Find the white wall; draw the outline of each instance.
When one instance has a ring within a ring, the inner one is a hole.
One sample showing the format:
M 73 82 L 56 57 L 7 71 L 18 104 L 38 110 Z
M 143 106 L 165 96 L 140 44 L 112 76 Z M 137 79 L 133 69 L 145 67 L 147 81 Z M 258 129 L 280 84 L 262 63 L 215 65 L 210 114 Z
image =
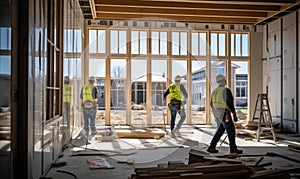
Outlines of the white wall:
M 295 106 L 292 105 L 292 100 L 296 100 L 296 70 L 295 72 L 296 66 L 296 30 L 296 13 L 294 12 L 287 15 L 283 18 L 283 74 L 283 114 L 284 122 L 283 124 L 284 128 L 290 131 L 296 132 Z
M 296 129 L 296 120 L 296 112 L 299 111 L 299 105 L 296 107 L 296 98 L 299 93 L 296 88 L 296 79 L 297 73 L 296 58 L 296 54 L 300 51 L 296 49 L 296 11 L 282 17 L 283 24 L 283 28 L 281 28 L 281 19 L 275 20 L 264 26 L 263 35 L 263 58 L 265 59 L 263 62 L 263 90 L 268 92 L 271 112 L 274 121 L 279 122 L 283 121 L 282 126 L 284 130 L 300 133 Z M 281 39 L 281 32 L 283 33 L 283 37 Z M 292 105 L 292 100 L 294 100 L 294 105 Z
M 262 73 L 262 38 L 263 40 L 262 35 L 264 35 L 260 32 L 252 32 L 251 35 L 251 57 L 249 71 L 250 69 L 249 84 L 250 87 L 249 92 L 249 96 L 248 100 L 249 108 L 249 119 L 252 119 L 253 111 L 255 107 L 257 96 L 258 94 L 262 92 L 262 86 L 263 82 Z

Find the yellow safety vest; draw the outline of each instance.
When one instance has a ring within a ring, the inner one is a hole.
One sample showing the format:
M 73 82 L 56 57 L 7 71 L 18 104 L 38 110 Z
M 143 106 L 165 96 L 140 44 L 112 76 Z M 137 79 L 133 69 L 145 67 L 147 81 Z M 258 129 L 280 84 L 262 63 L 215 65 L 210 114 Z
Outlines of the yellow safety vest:
M 73 89 L 72 85 L 66 84 L 65 84 L 63 88 L 63 102 L 70 103 L 72 102 Z
M 82 94 L 83 98 L 83 102 L 87 102 L 88 101 L 92 102 L 93 100 L 92 92 L 94 87 L 92 84 L 88 84 L 84 86 L 83 87 Z
M 182 95 L 180 89 L 180 83 L 178 86 L 176 83 L 172 83 L 174 84 L 171 84 L 169 88 L 170 96 L 170 100 L 175 99 L 179 101 L 183 100 L 182 99 Z
M 229 111 L 229 108 L 223 98 L 223 90 L 225 90 L 225 88 L 223 87 L 218 87 L 213 91 L 212 96 L 212 100 L 213 108 L 216 109 L 228 109 Z

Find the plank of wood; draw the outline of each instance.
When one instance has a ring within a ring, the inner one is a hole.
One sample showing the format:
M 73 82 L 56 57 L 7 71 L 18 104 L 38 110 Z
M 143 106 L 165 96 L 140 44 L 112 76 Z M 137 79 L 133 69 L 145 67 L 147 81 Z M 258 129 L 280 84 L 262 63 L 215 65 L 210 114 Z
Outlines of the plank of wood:
M 151 130 L 117 130 L 116 132 L 116 136 L 119 138 L 134 138 L 145 139 L 149 138 L 158 139 L 165 136 L 165 133 L 155 131 Z

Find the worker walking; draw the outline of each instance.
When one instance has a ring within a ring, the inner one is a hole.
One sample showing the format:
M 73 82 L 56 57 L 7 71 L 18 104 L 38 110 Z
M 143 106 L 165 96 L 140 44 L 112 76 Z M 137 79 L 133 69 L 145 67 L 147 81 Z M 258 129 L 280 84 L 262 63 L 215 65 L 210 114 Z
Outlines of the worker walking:
M 231 90 L 226 87 L 226 79 L 224 75 L 217 75 L 216 77 L 216 81 L 218 85 L 218 87 L 212 92 L 211 99 L 211 107 L 217 123 L 217 130 L 211 141 L 210 145 L 207 150 L 208 152 L 213 153 L 218 153 L 216 146 L 221 137 L 224 133 L 226 129 L 226 131 L 228 135 L 230 148 L 230 153 L 235 153 L 240 154 L 244 151 L 237 149 L 235 138 L 236 137 L 235 126 L 233 120 L 236 122 L 238 119 L 236 115 L 233 96 Z M 232 120 L 231 113 L 233 114 L 233 118 Z
M 180 85 L 181 78 L 178 74 L 175 78 L 175 83 L 172 83 L 164 93 L 163 97 L 164 99 L 164 101 L 169 94 L 170 94 L 170 103 L 168 104 L 171 114 L 171 121 L 170 125 L 171 133 L 172 135 L 176 134 L 177 136 L 181 136 L 180 129 L 182 125 L 186 118 L 186 115 L 184 107 L 185 102 L 188 96 L 185 88 L 181 83 Z M 175 124 L 175 123 L 177 112 L 180 116 L 180 119 L 174 130 Z
M 96 134 L 95 119 L 96 118 L 97 106 L 98 99 L 97 98 L 97 90 L 95 86 L 94 87 L 95 78 L 93 77 L 89 77 L 88 80 L 89 83 L 83 86 L 81 92 L 80 97 L 82 100 L 82 105 L 84 120 L 84 129 L 87 135 L 88 133 L 89 135 L 89 126 L 91 130 L 91 134 L 94 135 Z

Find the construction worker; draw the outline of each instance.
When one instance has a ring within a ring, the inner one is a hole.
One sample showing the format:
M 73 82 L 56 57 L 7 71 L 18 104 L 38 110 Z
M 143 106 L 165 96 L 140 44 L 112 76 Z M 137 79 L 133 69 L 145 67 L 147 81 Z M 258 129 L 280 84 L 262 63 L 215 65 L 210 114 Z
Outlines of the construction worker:
M 243 150 L 239 150 L 236 145 L 235 138 L 236 137 L 235 126 L 233 120 L 236 122 L 238 119 L 236 115 L 234 104 L 234 101 L 231 90 L 226 87 L 226 79 L 224 75 L 220 74 L 216 76 L 216 81 L 218 85 L 218 87 L 212 92 L 211 99 L 211 107 L 217 122 L 218 126 L 217 130 L 211 141 L 210 145 L 207 150 L 208 152 L 213 153 L 218 153 L 216 146 L 222 135 L 224 134 L 225 130 L 226 130 L 229 139 L 230 153 L 235 153 L 239 154 L 243 153 Z M 231 113 L 233 114 L 233 118 L 232 120 Z
M 80 98 L 82 99 L 82 105 L 84 120 L 84 129 L 86 134 L 88 135 L 89 133 L 89 127 L 91 130 L 91 134 L 94 135 L 96 134 L 95 119 L 96 118 L 97 106 L 98 99 L 97 98 L 97 90 L 95 86 L 94 87 L 95 79 L 94 77 L 89 77 L 88 80 L 88 84 L 84 85 L 81 90 Z
M 65 76 L 64 78 L 63 95 L 63 117 L 65 122 L 66 120 L 67 126 L 67 130 L 70 131 L 70 119 L 71 121 L 70 115 L 72 108 L 73 89 L 73 87 L 70 83 L 70 79 L 69 76 Z M 69 132 L 66 132 L 67 136 L 65 137 L 69 137 Z
M 181 78 L 178 74 L 175 78 L 175 83 L 172 83 L 164 93 L 163 97 L 164 99 L 164 101 L 169 94 L 170 94 L 170 103 L 168 104 L 171 114 L 171 121 L 170 126 L 172 136 L 173 135 L 181 136 L 180 130 L 181 126 L 185 120 L 186 116 L 185 110 L 184 107 L 185 102 L 188 96 L 186 90 L 184 86 L 180 84 Z M 174 130 L 177 111 L 180 116 L 180 119 Z

